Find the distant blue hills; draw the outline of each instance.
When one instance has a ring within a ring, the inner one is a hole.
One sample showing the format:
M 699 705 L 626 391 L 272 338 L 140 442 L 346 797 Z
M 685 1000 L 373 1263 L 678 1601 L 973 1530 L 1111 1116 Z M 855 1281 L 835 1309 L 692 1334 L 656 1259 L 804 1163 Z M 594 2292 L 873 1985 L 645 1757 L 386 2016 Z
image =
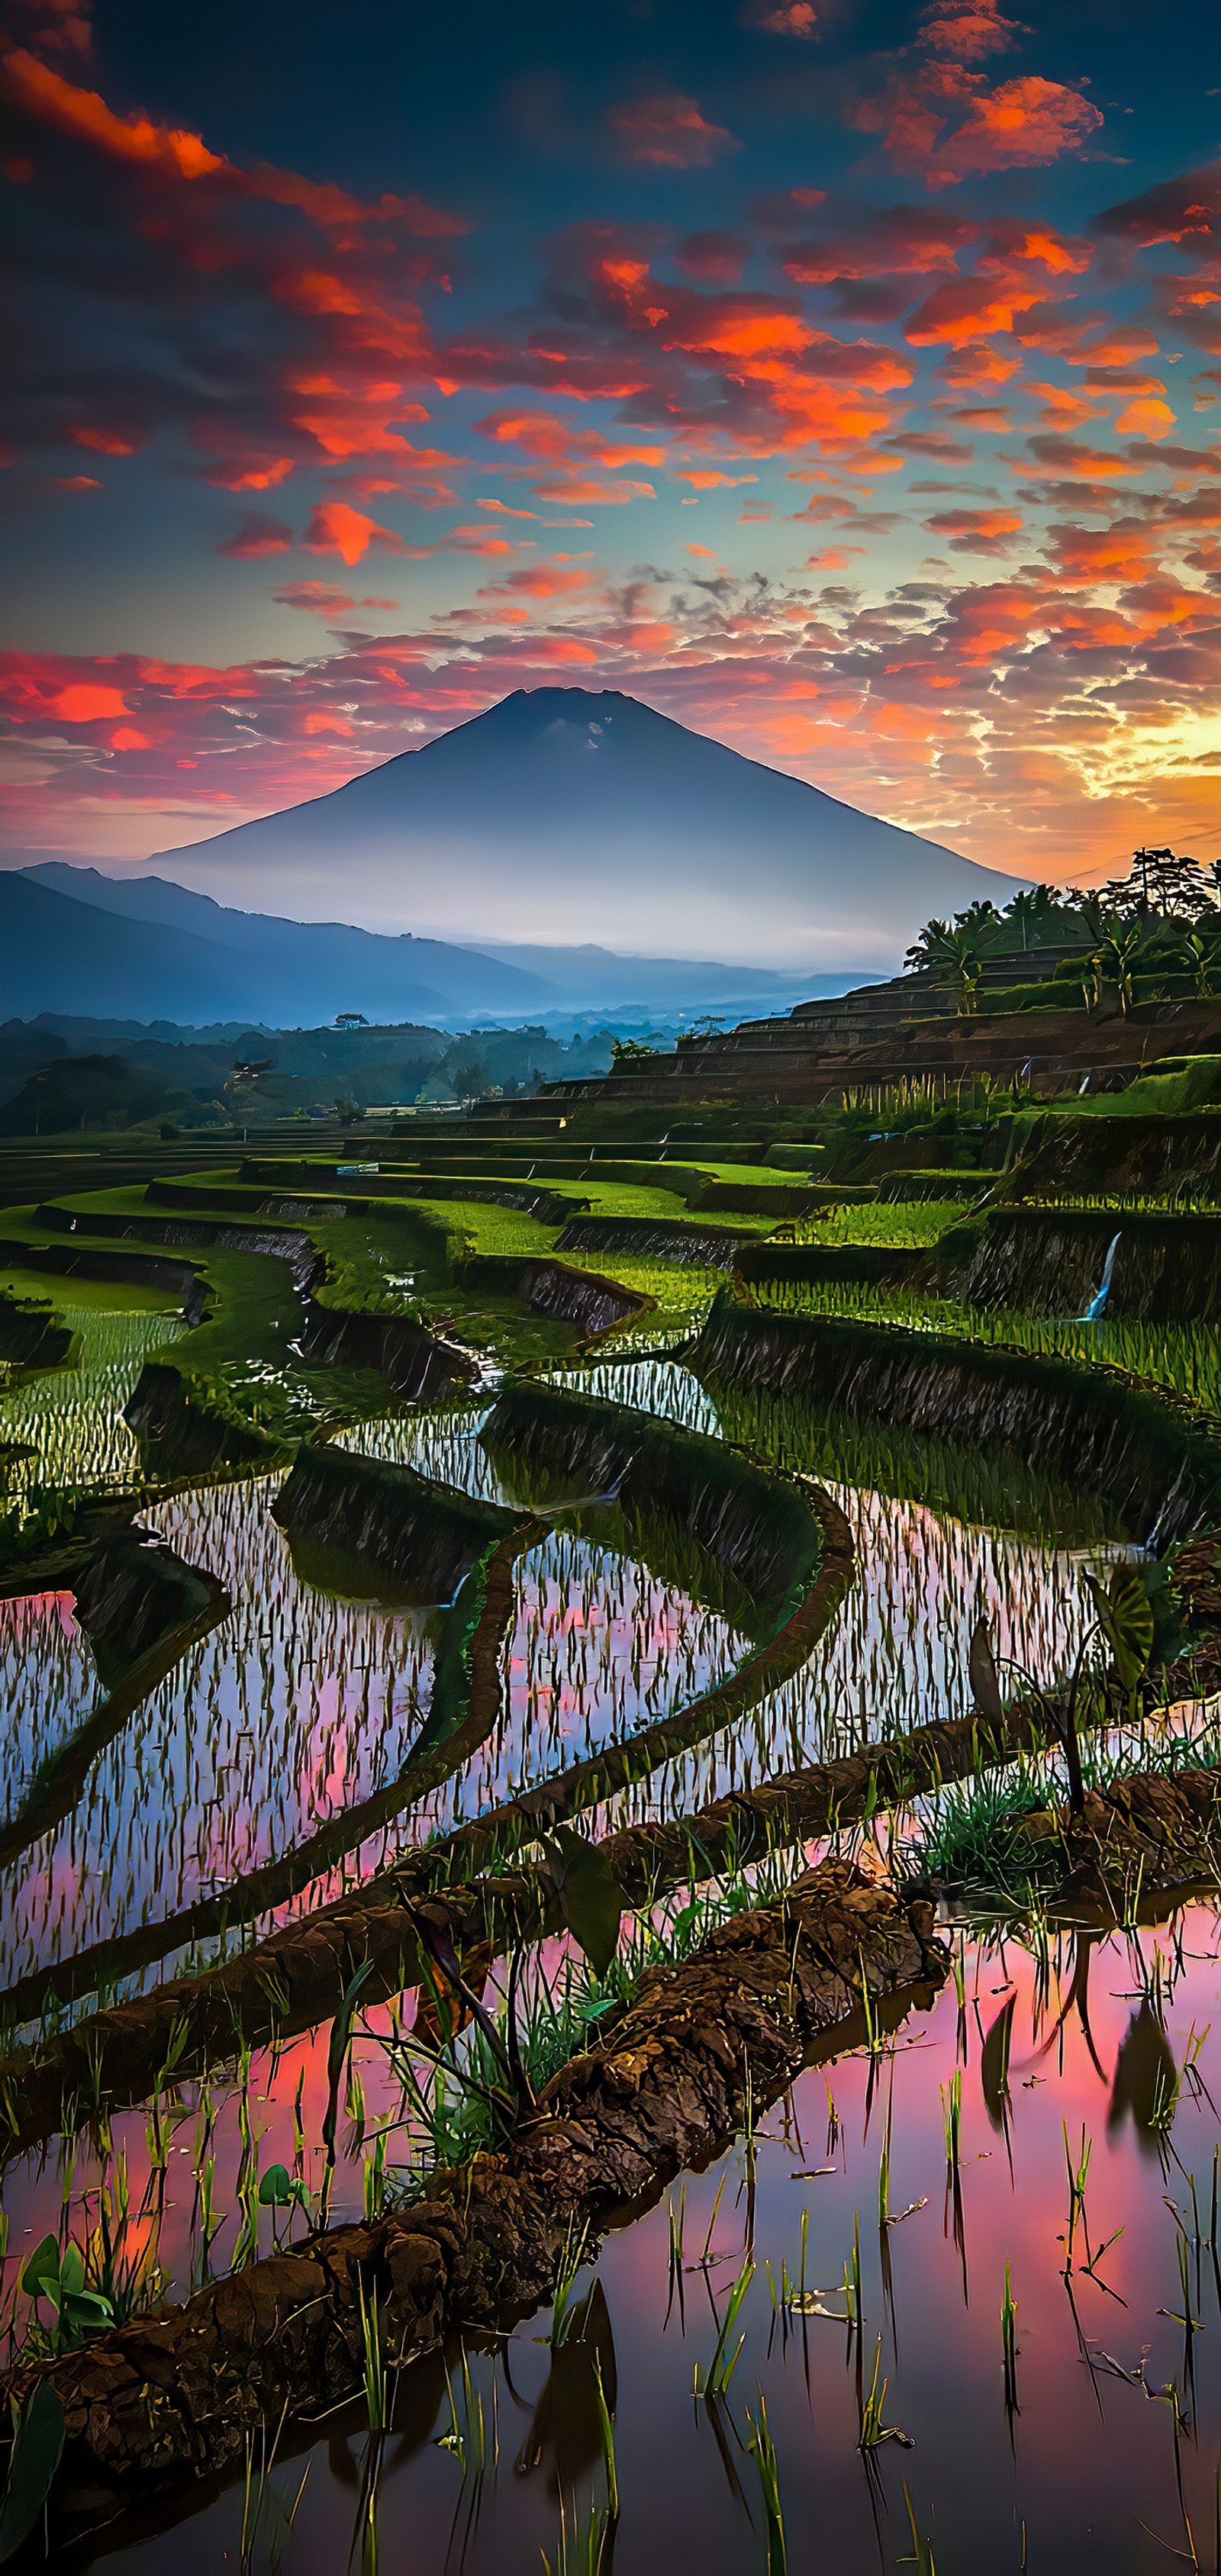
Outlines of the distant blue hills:
M 275 1027 L 318 1026 L 345 1010 L 361 1011 L 372 1023 L 454 1025 L 478 1020 L 546 1020 L 589 1013 L 782 1010 L 810 989 L 810 983 L 711 963 L 622 958 L 596 948 L 521 951 L 521 960 L 409 935 L 381 935 L 338 922 L 309 923 L 232 909 L 157 876 L 112 878 L 91 867 L 50 859 L 0 874 L 0 1019 L 30 1020 L 44 1014 L 198 1027 L 240 1021 Z M 814 980 L 841 990 L 843 976 Z

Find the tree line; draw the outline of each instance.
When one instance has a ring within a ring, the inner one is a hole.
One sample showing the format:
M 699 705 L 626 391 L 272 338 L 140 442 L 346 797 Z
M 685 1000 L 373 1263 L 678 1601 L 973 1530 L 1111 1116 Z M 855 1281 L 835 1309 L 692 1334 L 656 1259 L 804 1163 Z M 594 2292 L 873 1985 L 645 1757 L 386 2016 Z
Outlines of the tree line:
M 1097 1008 L 1111 992 L 1125 1012 L 1133 1006 L 1137 978 L 1187 977 L 1192 998 L 1206 999 L 1221 991 L 1221 860 L 1207 865 L 1163 847 L 1135 850 L 1129 870 L 1093 889 L 1042 884 L 1018 892 L 1004 907 L 978 900 L 950 921 L 930 920 L 905 954 L 908 970 L 932 973 L 955 990 L 961 1016 L 975 1013 L 983 968 L 992 958 L 1028 956 L 1037 976 L 1038 952 L 1064 946 L 1077 954 L 1056 968 L 1057 977 L 1080 982 L 1087 1007 Z

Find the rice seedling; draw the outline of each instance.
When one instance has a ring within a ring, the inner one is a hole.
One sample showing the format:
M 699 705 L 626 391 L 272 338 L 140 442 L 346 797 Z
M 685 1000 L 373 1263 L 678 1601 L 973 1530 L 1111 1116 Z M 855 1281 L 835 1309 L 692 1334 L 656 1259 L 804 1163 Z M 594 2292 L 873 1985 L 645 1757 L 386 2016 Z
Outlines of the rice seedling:
M 558 2550 L 554 2560 L 544 2551 L 541 2558 L 546 2576 L 609 2576 L 612 2560 L 614 2525 L 608 2514 L 591 2503 L 583 2515 L 562 2493 L 560 2503 L 560 2529 Z
M 768 2423 L 765 2397 L 760 2387 L 756 2413 L 746 2410 L 747 2449 L 756 2467 L 765 2520 L 767 2548 L 767 2576 L 787 2576 L 788 2558 L 776 2453 Z
M 912 2439 L 897 2427 L 887 2425 L 883 2419 L 889 2381 L 881 2376 L 882 2338 L 878 2335 L 869 2387 L 863 2394 L 859 2408 L 858 2448 L 867 2459 L 885 2443 L 893 2441 L 905 2449 L 914 2447 Z
M 240 2576 L 254 2576 L 257 2551 L 265 2550 L 269 2576 L 279 2576 L 291 2542 L 298 2513 L 311 2470 L 309 2461 L 290 2501 L 281 2495 L 273 2476 L 285 2419 L 283 2415 L 269 2444 L 265 2423 L 257 2439 L 247 2436 L 240 2544 Z
M 376 2289 L 371 2287 L 367 2293 L 364 2281 L 361 2277 L 357 2284 L 358 2310 L 360 2324 L 365 2402 L 371 2434 L 378 2434 L 386 2428 L 386 2373 L 384 2341 Z
M 1007 2258 L 1005 2267 L 1004 2288 L 1000 2314 L 1005 2404 L 1010 2421 L 1020 2411 L 1017 2393 L 1017 2350 L 1016 2331 L 1017 2305 L 1012 2295 L 1010 2264 Z
M 909 2523 L 912 2545 L 912 2555 L 909 2563 L 914 2566 L 917 2576 L 937 2576 L 936 2566 L 931 2538 L 922 2535 L 909 2489 L 904 2484 L 904 2501 Z
M 711 2359 L 705 2371 L 695 2364 L 694 2387 L 696 2398 L 708 2401 L 723 2401 L 726 2397 L 746 2340 L 745 2330 L 734 2339 L 740 2313 L 754 2276 L 754 2262 L 747 2258 L 729 2289 Z
M 677 2207 L 671 2197 L 667 2202 L 668 2252 L 668 2296 L 664 2322 L 667 2326 L 676 2300 L 678 2305 L 680 2329 L 685 2332 L 684 2253 L 686 2182 L 681 2185 Z

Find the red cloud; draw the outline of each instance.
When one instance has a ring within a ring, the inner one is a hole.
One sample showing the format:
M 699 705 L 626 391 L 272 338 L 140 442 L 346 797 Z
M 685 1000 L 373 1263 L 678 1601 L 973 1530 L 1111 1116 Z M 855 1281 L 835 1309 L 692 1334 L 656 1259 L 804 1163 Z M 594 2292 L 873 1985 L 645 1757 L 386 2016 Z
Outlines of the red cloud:
M 1073 526 L 1057 526 L 1049 530 L 1049 542 L 1057 574 L 1068 581 L 1097 583 L 1140 582 L 1149 570 L 1150 560 L 1158 545 L 1157 531 L 1142 523 L 1127 520 L 1096 531 Z
M 679 93 L 668 93 L 623 103 L 609 111 L 609 123 L 622 136 L 628 157 L 636 162 L 677 169 L 709 166 L 722 152 L 741 148 L 737 138 L 727 129 L 706 122 L 695 100 Z
M 485 599 L 507 596 L 544 600 L 575 595 L 589 589 L 593 577 L 589 571 L 557 561 L 533 564 L 520 567 L 506 577 L 504 581 L 489 585 L 478 594 Z
M 1167 242 L 1182 244 L 1197 255 L 1209 255 L 1221 235 L 1221 162 L 1214 162 L 1158 184 L 1136 198 L 1117 204 L 1097 217 L 1095 229 L 1103 234 L 1125 238 L 1145 247 Z
M 294 543 L 292 527 L 283 520 L 265 512 L 250 512 L 245 515 L 232 535 L 217 545 L 216 552 L 239 559 L 254 559 L 285 550 Z
M 429 207 L 421 199 L 384 196 L 376 206 L 364 207 L 345 190 L 261 163 L 248 173 L 206 147 L 199 135 L 160 126 L 144 115 L 117 116 L 97 93 L 80 90 L 21 48 L 8 53 L 0 70 L 0 84 L 10 101 L 34 120 L 90 143 L 114 159 L 158 167 L 172 177 L 190 181 L 221 177 L 227 190 L 297 210 L 322 230 L 343 232 L 355 224 L 400 223 L 423 238 L 453 237 L 471 229 L 465 220 Z
M 938 52 L 953 54 L 963 61 L 975 61 L 992 52 L 1009 49 L 1022 31 L 1019 22 L 1004 18 L 989 0 L 934 0 L 934 4 L 923 11 L 922 40 Z
M 348 566 L 356 565 L 370 547 L 401 554 L 407 551 L 401 536 L 381 526 L 370 517 L 353 509 L 345 502 L 333 501 L 315 505 L 303 543 L 315 553 L 336 552 Z
M 60 720 L 74 724 L 86 724 L 129 713 L 123 694 L 114 688 L 92 684 L 77 684 L 63 688 L 50 702 L 46 712 Z
M 222 158 L 207 149 L 199 136 L 183 130 L 160 127 L 144 116 L 117 117 L 98 94 L 76 88 L 50 67 L 19 47 L 7 55 L 0 71 L 0 84 L 10 101 L 41 122 L 88 141 L 116 159 L 161 166 L 180 179 L 196 180 L 225 167 Z
M 912 70 L 894 73 L 879 96 L 858 101 L 849 117 L 862 131 L 878 133 L 899 166 L 919 172 L 930 187 L 943 187 L 973 175 L 1046 164 L 1070 149 L 1078 152 L 1103 123 L 1100 112 L 1078 92 L 1036 75 L 1023 75 L 989 90 L 984 76 L 955 62 L 933 60 Z
M 364 206 L 345 189 L 263 164 L 244 171 L 187 130 L 135 113 L 125 116 L 19 48 L 0 65 L 0 86 L 21 125 L 54 131 L 90 160 L 90 215 L 99 246 L 80 247 L 86 291 L 107 266 L 114 294 L 127 294 L 129 267 L 144 305 L 143 332 L 132 335 L 118 364 L 107 345 L 83 367 L 84 397 L 73 389 L 60 346 L 31 332 L 22 358 L 30 389 L 17 416 L 21 444 L 70 436 L 102 453 L 130 454 L 167 421 L 184 422 L 207 459 L 207 478 L 234 491 L 266 489 L 287 477 L 301 458 L 384 456 L 394 464 L 391 488 L 415 488 L 423 498 L 453 499 L 443 476 L 452 459 L 409 449 L 398 427 L 426 416 L 404 388 L 428 375 L 434 359 L 421 311 L 404 290 L 443 275 L 439 246 L 468 226 L 412 197 L 388 196 Z M 209 325 L 192 348 L 206 305 Z
M 738 16 L 742 24 L 765 33 L 807 41 L 816 37 L 818 32 L 818 13 L 811 0 L 745 0 Z
M 273 592 L 272 596 L 277 603 L 298 609 L 323 614 L 339 614 L 354 609 L 356 600 L 338 587 L 318 581 L 305 580 L 288 584 Z
M 1007 540 L 1020 533 L 1024 523 L 1019 513 L 998 508 L 989 510 L 951 510 L 935 514 L 922 523 L 927 531 L 946 538 L 952 551 L 1002 555 L 1009 551 Z
M 777 248 L 773 255 L 788 276 L 800 284 L 831 284 L 842 280 L 894 274 L 919 274 L 951 267 L 957 252 L 979 239 L 980 226 L 930 208 L 901 205 L 868 213 L 863 219 L 856 209 L 854 223 L 840 235 L 818 240 L 799 240 Z
M 905 327 L 905 336 L 913 345 L 966 347 L 991 334 L 1012 332 L 1017 316 L 1043 301 L 1043 286 L 1015 270 L 1007 276 L 959 277 L 936 288 Z

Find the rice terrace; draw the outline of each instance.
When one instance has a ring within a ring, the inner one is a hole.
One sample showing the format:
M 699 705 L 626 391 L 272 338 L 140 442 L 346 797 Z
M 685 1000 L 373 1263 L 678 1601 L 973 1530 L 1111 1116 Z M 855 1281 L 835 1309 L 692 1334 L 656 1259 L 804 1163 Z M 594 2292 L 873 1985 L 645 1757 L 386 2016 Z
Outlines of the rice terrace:
M 608 8 L 12 0 L 0 10 L 0 194 L 7 356 L 0 396 L 0 2576 L 1221 2576 L 1221 17 L 977 0 L 619 0 Z
M 825 1072 L 822 1102 L 657 1107 L 683 1049 L 551 1093 L 339 1133 L 8 1144 L 3 1158 L 3 1648 L 9 1709 L 0 2106 L 11 2449 L 1 2528 L 8 2551 L 137 2569 L 168 2533 L 191 2566 L 625 2566 L 695 2544 L 715 2568 L 800 2566 L 818 2529 L 848 2564 L 983 2565 L 1017 2529 L 1033 2566 L 1125 2565 L 1134 2527 L 1211 2566 L 1221 2438 L 1218 2067 L 1221 1606 L 1221 1366 L 1216 1359 L 1221 1059 L 1203 1053 L 1098 1093 L 962 1074 L 865 1085 Z M 941 1012 L 909 1026 L 947 1043 L 1003 1024 Z

